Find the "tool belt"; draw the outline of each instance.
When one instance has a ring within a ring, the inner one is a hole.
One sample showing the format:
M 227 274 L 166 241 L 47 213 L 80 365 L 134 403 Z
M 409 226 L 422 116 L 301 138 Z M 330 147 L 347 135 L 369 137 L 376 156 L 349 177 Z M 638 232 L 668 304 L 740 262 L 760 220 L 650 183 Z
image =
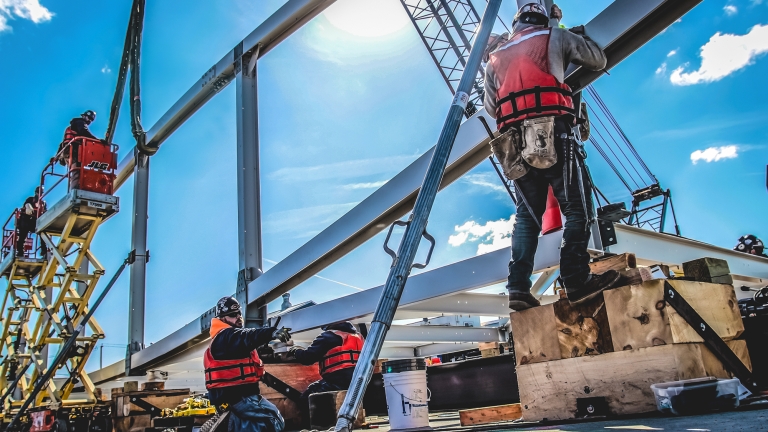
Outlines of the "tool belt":
M 511 127 L 499 136 L 490 142 L 492 151 L 500 163 L 505 176 L 510 180 L 515 180 L 527 174 L 529 167 L 540 169 L 546 169 L 557 163 L 557 154 L 554 143 L 554 129 L 555 117 L 548 116 L 525 120 L 518 126 Z
M 490 145 L 493 153 L 501 165 L 504 175 L 510 180 L 515 180 L 523 176 L 528 173 L 529 169 L 528 165 L 522 160 L 520 149 L 522 145 L 519 131 L 513 127 L 491 141 Z

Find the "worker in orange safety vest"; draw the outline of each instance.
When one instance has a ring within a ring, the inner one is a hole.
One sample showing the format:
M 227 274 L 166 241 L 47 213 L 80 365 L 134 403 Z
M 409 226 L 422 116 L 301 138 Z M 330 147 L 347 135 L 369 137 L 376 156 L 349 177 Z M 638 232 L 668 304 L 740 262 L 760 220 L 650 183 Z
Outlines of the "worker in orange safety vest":
M 307 349 L 295 348 L 289 352 L 289 357 L 295 357 L 298 362 L 307 365 L 318 363 L 319 371 L 322 379 L 311 384 L 301 396 L 301 402 L 302 420 L 305 427 L 309 427 L 309 396 L 316 393 L 345 390 L 349 388 L 354 370 L 358 360 L 364 341 L 363 337 L 349 321 L 332 324 L 322 327 L 323 332 L 313 340 L 312 344 Z
M 530 0 L 519 8 L 514 20 L 511 36 L 493 38 L 486 66 L 484 104 L 488 115 L 495 119 L 501 138 L 491 145 L 507 177 L 514 181 L 518 204 L 512 238 L 512 251 L 507 288 L 509 292 L 509 308 L 518 311 L 537 306 L 541 303 L 531 293 L 531 277 L 550 185 L 566 219 L 560 254 L 560 276 L 570 302 L 576 304 L 588 301 L 617 282 L 619 275 L 615 270 L 599 275 L 590 273 L 588 247 L 594 214 L 592 199 L 592 184 L 585 162 L 586 154 L 574 131 L 577 115 L 571 90 L 564 80 L 565 71 L 571 63 L 593 70 L 603 70 L 608 60 L 601 48 L 585 34 L 584 26 L 566 30 L 556 24 L 563 14 L 555 4 L 548 11 L 543 0 Z
M 97 139 L 90 131 L 88 127 L 95 120 L 96 116 L 95 111 L 87 110 L 79 117 L 73 118 L 70 122 L 70 126 L 66 128 L 63 139 L 59 146 L 57 153 L 58 157 L 58 161 L 61 165 L 66 166 L 71 163 L 68 167 L 70 171 L 69 176 L 69 189 L 79 189 L 80 171 L 72 168 L 80 167 L 78 157 L 79 143 L 75 138 L 81 137 Z
M 284 420 L 276 407 L 260 395 L 259 383 L 264 374 L 264 366 L 256 350 L 273 340 L 290 341 L 290 329 L 273 327 L 253 328 L 245 328 L 240 303 L 233 297 L 222 297 L 215 306 L 216 317 L 212 319 L 210 333 L 211 339 L 210 344 L 204 355 L 205 381 L 209 399 L 219 413 L 230 411 L 228 431 L 267 432 L 281 432 L 285 426 Z

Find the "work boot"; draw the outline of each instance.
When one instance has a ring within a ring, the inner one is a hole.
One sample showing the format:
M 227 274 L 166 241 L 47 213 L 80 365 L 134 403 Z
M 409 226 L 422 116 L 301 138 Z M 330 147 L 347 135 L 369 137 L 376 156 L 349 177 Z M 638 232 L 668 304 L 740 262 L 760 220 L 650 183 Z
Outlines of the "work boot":
M 516 311 L 522 311 L 531 308 L 535 307 L 540 306 L 540 302 L 529 292 L 514 291 L 510 291 L 509 296 L 509 308 Z
M 566 287 L 567 298 L 571 304 L 580 304 L 588 301 L 594 298 L 603 291 L 613 286 L 620 279 L 620 274 L 615 270 L 609 270 L 601 274 L 590 274 L 585 282 L 579 286 L 575 288 Z

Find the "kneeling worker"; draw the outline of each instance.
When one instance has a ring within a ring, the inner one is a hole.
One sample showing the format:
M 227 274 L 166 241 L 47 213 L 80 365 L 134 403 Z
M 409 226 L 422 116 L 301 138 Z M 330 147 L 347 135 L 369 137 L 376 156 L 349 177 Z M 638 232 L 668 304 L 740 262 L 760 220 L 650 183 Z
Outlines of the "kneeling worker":
M 245 328 L 241 309 L 237 300 L 232 297 L 223 297 L 216 305 L 216 317 L 212 319 L 210 332 L 211 338 L 210 344 L 204 355 L 205 380 L 211 403 L 216 407 L 218 412 L 230 411 L 229 431 L 264 432 L 281 432 L 285 425 L 283 418 L 275 406 L 260 395 L 259 382 L 264 374 L 264 367 L 256 349 L 275 339 L 284 342 L 290 340 L 289 328 L 268 327 L 257 329 Z
M 317 362 L 322 379 L 311 384 L 301 396 L 302 419 L 305 427 L 309 427 L 309 395 L 317 393 L 345 390 L 349 388 L 352 379 L 353 373 L 363 346 L 364 339 L 350 322 L 341 322 L 322 327 L 323 333 L 316 337 L 308 349 L 293 349 L 291 353 L 297 361 L 305 365 L 310 365 Z

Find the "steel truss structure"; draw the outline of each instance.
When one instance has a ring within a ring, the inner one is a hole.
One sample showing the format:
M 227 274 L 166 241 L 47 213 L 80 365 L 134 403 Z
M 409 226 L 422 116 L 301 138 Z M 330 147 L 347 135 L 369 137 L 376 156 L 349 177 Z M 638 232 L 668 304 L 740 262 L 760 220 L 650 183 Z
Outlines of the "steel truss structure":
M 265 318 L 265 305 L 333 263 L 410 211 L 433 151 L 428 151 L 350 211 L 268 271 L 262 273 L 258 160 L 259 156 L 256 71 L 259 59 L 331 4 L 334 0 L 289 0 L 207 71 L 146 133 L 146 147 L 157 151 L 164 141 L 203 105 L 231 82 L 237 81 L 238 190 L 240 273 L 236 295 L 247 303 L 249 320 L 257 323 Z M 470 290 L 495 284 L 505 278 L 509 248 L 472 258 L 414 276 L 408 282 L 395 318 L 432 316 L 446 313 L 507 314 L 500 296 L 465 293 Z M 610 69 L 695 6 L 700 0 L 617 0 L 585 26 L 587 34 L 607 51 Z M 617 243 L 610 252 L 629 250 L 650 261 L 678 264 L 691 254 L 727 257 L 735 273 L 742 274 L 745 284 L 768 277 L 768 261 L 680 238 L 617 225 Z M 159 367 L 171 373 L 169 386 L 177 380 L 187 386 L 202 381 L 200 353 L 207 339 L 211 313 L 210 309 L 180 329 L 152 345 L 130 355 L 130 367 L 139 372 Z M 395 327 L 392 335 L 399 340 L 386 342 L 383 353 L 389 357 L 437 354 L 465 348 L 473 342 L 503 337 L 497 330 L 470 330 L 467 335 L 457 335 L 457 329 L 435 331 L 424 327 Z M 349 318 L 364 323 L 375 306 L 382 287 L 375 287 L 365 291 L 287 314 L 284 323 L 298 332 L 297 339 L 306 341 L 320 325 Z M 478 119 L 486 114 L 479 108 L 460 128 L 441 187 L 445 187 L 490 156 L 487 133 Z M 536 259 L 536 270 L 551 277 L 557 270 L 561 232 L 542 237 Z M 566 73 L 568 84 L 578 91 L 600 77 L 602 72 L 585 71 L 573 65 Z M 102 383 L 117 379 L 125 374 L 127 362 L 121 361 L 89 374 L 92 382 Z M 119 188 L 136 171 L 141 153 L 133 150 L 119 165 L 115 188 Z M 86 304 L 71 293 L 59 296 L 49 307 Z M 464 2 L 433 0 L 432 5 L 459 11 Z M 601 240 L 596 235 L 592 243 L 596 253 L 601 253 Z M 468 22 L 459 21 L 452 29 L 463 28 Z M 67 323 L 67 317 L 58 313 L 59 322 Z M 133 200 L 147 200 L 145 193 Z M 23 278 L 15 280 L 21 286 L 26 284 Z M 666 256 L 676 250 L 675 257 Z

